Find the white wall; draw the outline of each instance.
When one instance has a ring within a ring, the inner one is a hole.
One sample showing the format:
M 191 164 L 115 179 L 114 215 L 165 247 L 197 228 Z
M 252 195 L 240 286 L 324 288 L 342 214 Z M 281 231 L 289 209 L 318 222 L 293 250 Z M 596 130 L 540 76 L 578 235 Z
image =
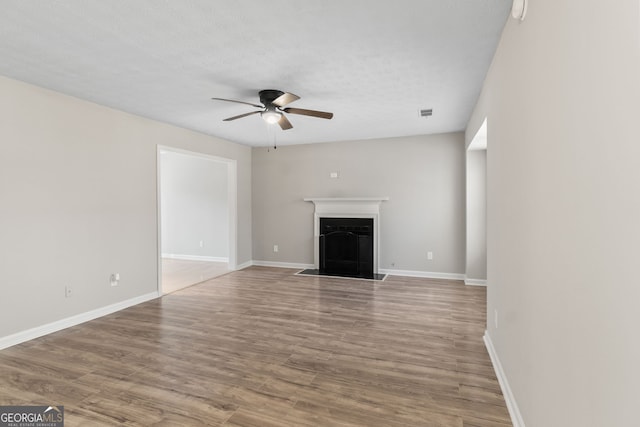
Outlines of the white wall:
M 310 197 L 364 197 L 387 196 L 391 199 L 382 203 L 380 213 L 380 268 L 424 272 L 464 274 L 465 260 L 464 211 L 465 207 L 464 180 L 465 155 L 463 133 L 280 147 L 276 149 L 253 148 L 253 204 L 254 260 L 276 262 L 313 264 L 313 204 L 301 199 Z M 330 179 L 330 172 L 339 172 L 339 179 Z M 434 260 L 427 260 L 427 251 L 433 251 Z M 273 244 L 279 245 L 279 253 L 273 253 Z
M 634 425 L 637 421 L 640 348 L 638 329 L 640 322 L 640 287 L 637 279 L 640 236 L 640 140 L 637 129 L 640 116 L 640 7 L 637 0 L 571 2 L 552 0 L 529 1 L 529 13 L 524 23 L 509 19 L 466 135 L 468 143 L 486 116 L 490 125 L 490 146 L 487 154 L 488 228 L 488 331 L 527 427 L 590 427 Z M 498 329 L 494 324 L 494 310 L 498 310 Z
M 222 258 L 228 258 L 229 250 L 228 192 L 227 164 L 204 157 L 168 151 L 161 151 L 161 190 L 162 254 L 170 256 L 188 256 Z
M 487 259 L 486 236 L 486 150 L 468 150 L 467 155 L 466 172 L 466 268 L 465 273 L 468 280 L 482 281 L 486 280 Z
M 5 78 L 0 77 L 0 244 L 0 276 L 2 280 L 2 296 L 0 300 L 0 338 L 11 334 L 157 291 L 158 247 L 156 146 L 163 145 L 238 160 L 238 263 L 249 262 L 251 255 L 251 150 L 243 146 L 128 114 Z M 120 286 L 111 287 L 108 276 L 116 271 L 121 274 Z M 73 287 L 73 296 L 65 299 L 64 286 Z

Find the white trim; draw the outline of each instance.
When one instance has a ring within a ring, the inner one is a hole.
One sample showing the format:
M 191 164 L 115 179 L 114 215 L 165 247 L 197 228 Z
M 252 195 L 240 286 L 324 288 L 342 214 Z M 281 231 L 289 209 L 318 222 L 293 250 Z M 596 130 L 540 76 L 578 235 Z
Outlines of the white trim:
M 158 292 L 154 292 L 136 297 L 73 316 L 50 323 L 0 338 L 0 350 L 58 331 L 101 317 L 156 298 L 160 296 Z
M 162 266 L 160 260 L 162 256 L 162 252 L 161 244 L 162 240 L 161 231 L 162 227 L 161 208 L 161 156 L 162 152 L 172 152 L 195 157 L 204 158 L 223 163 L 227 165 L 227 192 L 229 248 L 228 249 L 228 269 L 232 271 L 238 269 L 236 265 L 237 261 L 237 244 L 238 234 L 237 225 L 238 211 L 237 202 L 238 196 L 237 160 L 228 158 L 221 157 L 199 152 L 195 152 L 168 146 L 157 145 L 156 152 L 156 168 L 157 172 L 156 176 L 157 208 L 157 254 L 158 260 L 157 264 L 158 276 L 158 294 L 162 296 Z
M 237 245 L 238 233 L 237 226 L 238 214 L 237 201 L 238 197 L 237 172 L 237 160 L 233 159 L 223 159 L 227 164 L 227 172 L 228 194 L 227 202 L 228 206 L 228 229 L 229 235 L 228 240 L 229 244 L 228 253 L 228 268 L 233 271 L 236 268 L 237 258 Z
M 157 201 L 156 208 L 156 222 L 157 230 L 156 237 L 157 239 L 156 244 L 157 282 L 157 291 L 158 295 L 162 295 L 162 249 L 161 244 L 162 240 L 161 233 L 162 226 L 161 205 L 162 207 L 161 198 L 161 182 L 162 174 L 161 176 L 162 153 L 161 146 L 156 146 L 156 197 Z
M 252 261 L 248 261 L 241 264 L 235 266 L 237 267 L 233 270 L 241 270 L 252 266 L 253 264 L 253 262 Z
M 490 337 L 488 330 L 486 330 L 483 338 L 497 377 L 499 383 L 514 427 L 526 427 L 514 396 L 510 387 L 508 381 Z
M 303 274 L 304 269 L 299 271 L 294 274 L 296 275 L 310 277 L 335 278 L 334 279 L 356 280 L 365 281 L 371 281 L 380 282 L 385 281 L 388 275 L 381 273 L 382 279 L 372 279 L 360 277 L 338 276 L 334 275 L 312 274 Z
M 373 220 L 374 235 L 373 236 L 373 273 L 378 274 L 379 260 L 379 247 L 381 246 L 380 229 L 380 204 L 384 201 L 388 201 L 390 197 L 353 197 L 351 198 L 304 198 L 304 202 L 313 202 L 315 206 L 314 217 L 314 264 L 311 268 L 319 269 L 319 258 L 320 218 L 364 218 Z
M 419 278 L 441 279 L 456 280 L 464 280 L 465 278 L 464 274 L 434 272 L 420 271 L 400 270 L 394 269 L 380 269 L 379 272 L 381 274 L 385 274 L 393 276 L 418 277 Z
M 280 262 L 265 261 L 257 260 L 253 260 L 251 264 L 255 266 L 272 267 L 280 268 L 299 269 L 310 269 L 315 268 L 313 264 L 292 263 Z
M 229 257 L 222 257 L 200 256 L 196 255 L 176 254 L 166 254 L 162 253 L 162 258 L 174 259 L 178 260 L 199 261 L 216 262 L 220 262 L 229 263 Z
M 486 280 L 478 279 L 474 279 L 466 278 L 464 279 L 465 285 L 472 286 L 487 286 L 487 282 Z
M 312 202 L 316 205 L 319 201 L 321 205 L 322 204 L 329 203 L 327 204 L 341 205 L 345 203 L 349 204 L 353 203 L 362 204 L 368 204 L 373 203 L 379 205 L 380 202 L 389 200 L 389 197 L 352 197 L 350 198 L 305 198 L 302 200 Z
M 431 272 L 388 269 L 379 269 L 378 275 L 379 274 L 390 276 L 399 276 L 425 278 L 435 279 L 456 280 L 464 280 L 465 276 L 463 274 Z M 281 268 L 297 269 L 301 270 L 308 269 L 312 269 L 316 268 L 314 264 L 279 262 L 269 261 L 253 260 L 244 263 L 238 266 L 237 269 L 238 270 L 252 266 L 257 266 Z M 361 279 L 365 281 L 370 279 Z
M 389 276 L 399 276 L 425 278 L 453 280 L 464 280 L 464 275 L 460 274 L 417 271 L 386 269 L 380 269 L 378 274 Z M 316 268 L 314 264 L 294 263 L 252 260 L 237 266 L 237 270 L 239 270 L 253 266 L 296 269 L 300 270 Z M 371 279 L 354 278 L 360 280 L 373 280 Z M 386 276 L 383 280 L 386 280 Z

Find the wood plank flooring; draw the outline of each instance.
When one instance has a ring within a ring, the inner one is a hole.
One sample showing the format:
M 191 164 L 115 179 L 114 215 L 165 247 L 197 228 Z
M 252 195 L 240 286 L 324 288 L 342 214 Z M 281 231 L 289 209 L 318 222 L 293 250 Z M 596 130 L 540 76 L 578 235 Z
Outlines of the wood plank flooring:
M 228 263 L 224 262 L 185 260 L 166 258 L 162 258 L 162 293 L 167 294 L 224 274 L 229 273 Z
M 511 427 L 506 406 L 482 340 L 485 324 L 486 297 L 484 288 L 464 286 L 461 282 L 392 277 L 383 282 L 293 275 L 294 270 L 256 267 L 234 272 L 87 323 L 0 351 L 0 405 L 65 405 L 65 426 L 129 425 L 134 426 L 221 426 L 232 427 L 376 426 Z

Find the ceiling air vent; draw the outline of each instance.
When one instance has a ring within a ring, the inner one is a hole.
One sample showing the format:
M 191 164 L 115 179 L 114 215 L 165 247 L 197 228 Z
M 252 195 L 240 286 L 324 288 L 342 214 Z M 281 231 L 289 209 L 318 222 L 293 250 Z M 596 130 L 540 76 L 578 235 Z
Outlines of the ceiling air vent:
M 423 109 L 421 110 L 420 111 L 420 116 L 423 117 L 428 117 L 433 115 L 433 109 Z

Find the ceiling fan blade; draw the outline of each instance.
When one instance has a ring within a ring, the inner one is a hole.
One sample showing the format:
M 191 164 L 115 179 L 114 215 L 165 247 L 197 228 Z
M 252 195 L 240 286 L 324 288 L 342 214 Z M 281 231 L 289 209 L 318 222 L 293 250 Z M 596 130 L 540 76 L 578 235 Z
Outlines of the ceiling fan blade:
M 333 117 L 333 113 L 313 110 L 294 108 L 286 108 L 281 111 L 287 112 L 286 113 L 302 115 L 315 117 L 327 119 L 331 119 Z
M 300 97 L 294 94 L 290 93 L 283 93 L 283 94 L 271 102 L 278 107 L 282 107 L 289 104 L 290 103 L 300 99 Z
M 282 114 L 280 119 L 278 122 L 278 123 L 282 130 L 287 130 L 293 128 L 292 124 L 290 122 L 286 117 L 284 114 Z
M 249 105 L 252 106 L 259 108 L 264 108 L 264 106 L 247 102 L 235 100 L 221 98 L 217 98 L 215 97 L 210 99 L 214 100 L 218 100 L 222 101 L 231 102 Z
M 238 119 L 249 116 L 250 115 L 261 113 L 263 111 L 255 111 L 247 113 L 227 118 L 222 121 L 230 121 Z

